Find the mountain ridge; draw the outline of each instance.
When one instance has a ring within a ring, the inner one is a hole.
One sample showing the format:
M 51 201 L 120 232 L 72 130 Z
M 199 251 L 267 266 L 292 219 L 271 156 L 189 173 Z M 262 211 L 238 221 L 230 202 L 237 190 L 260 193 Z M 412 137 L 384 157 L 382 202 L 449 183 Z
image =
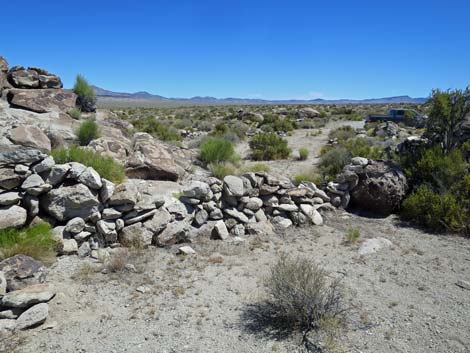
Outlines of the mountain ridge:
M 392 103 L 422 103 L 426 102 L 427 98 L 413 98 L 407 95 L 378 98 L 362 99 L 325 99 L 319 98 L 308 100 L 293 99 L 287 100 L 277 100 L 229 97 L 225 98 L 217 98 L 209 96 L 196 96 L 189 98 L 170 98 L 149 93 L 150 92 L 142 91 L 132 93 L 111 91 L 96 86 L 92 86 L 98 98 L 126 99 L 137 100 L 152 100 L 158 102 L 189 102 L 211 104 L 209 103 L 219 104 L 223 103 L 232 104 L 369 104 Z

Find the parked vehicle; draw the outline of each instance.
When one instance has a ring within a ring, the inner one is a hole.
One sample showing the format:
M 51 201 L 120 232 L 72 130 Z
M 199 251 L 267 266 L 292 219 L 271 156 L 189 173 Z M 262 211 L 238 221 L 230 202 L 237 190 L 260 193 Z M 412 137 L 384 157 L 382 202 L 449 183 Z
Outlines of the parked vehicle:
M 426 115 L 423 115 L 412 109 L 390 109 L 388 114 L 384 115 L 370 114 L 365 117 L 366 122 L 391 121 L 396 123 L 400 123 L 400 122 L 404 123 L 408 125 L 412 125 L 417 127 L 421 127 L 425 124 L 427 117 Z

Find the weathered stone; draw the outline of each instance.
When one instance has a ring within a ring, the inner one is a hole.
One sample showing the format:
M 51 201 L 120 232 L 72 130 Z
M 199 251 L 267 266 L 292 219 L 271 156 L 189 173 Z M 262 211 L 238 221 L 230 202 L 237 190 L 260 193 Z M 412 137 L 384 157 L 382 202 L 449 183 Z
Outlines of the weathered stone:
M 83 184 L 92 189 L 96 190 L 101 188 L 102 187 L 102 183 L 100 175 L 91 167 L 88 167 L 82 172 L 78 178 L 78 181 Z
M 10 139 L 14 144 L 37 149 L 45 153 L 49 153 L 51 150 L 51 143 L 49 139 L 45 133 L 39 128 L 35 126 L 31 126 L 21 125 L 11 130 L 9 136 Z
M 0 168 L 0 190 L 3 189 L 8 190 L 12 190 L 20 186 L 24 179 L 24 177 L 15 173 L 13 169 L 7 168 Z
M 20 69 L 10 70 L 8 74 L 8 80 L 13 87 L 30 89 L 39 88 L 40 84 L 39 81 L 39 77 L 38 73 L 34 70 L 24 69 Z
M 354 165 L 357 165 L 363 167 L 367 166 L 369 162 L 367 158 L 359 157 L 355 157 L 351 159 L 351 163 Z
M 46 212 L 55 218 L 60 221 L 66 221 L 75 217 L 86 218 L 93 214 L 97 209 L 99 202 L 90 190 L 84 184 L 77 184 L 70 186 L 62 186 L 59 188 L 53 190 L 40 197 L 41 205 Z
M 249 198 L 248 202 L 245 205 L 246 208 L 252 210 L 252 211 L 256 211 L 260 209 L 263 205 L 263 200 L 260 200 L 262 199 L 255 197 L 251 197 L 253 198 Z
M 5 206 L 16 205 L 22 199 L 19 193 L 17 192 L 8 192 L 0 194 L 0 206 Z
M 18 174 L 25 175 L 29 173 L 30 173 L 28 166 L 22 165 L 23 164 L 19 164 L 14 166 L 14 172 Z
M 171 245 L 182 242 L 187 242 L 188 240 L 187 233 L 188 235 L 189 225 L 184 221 L 175 222 L 169 223 L 165 229 L 156 237 L 156 241 L 157 245 L 162 246 L 166 246 Z
M 239 211 L 234 208 L 227 208 L 223 210 L 224 213 L 233 218 L 243 223 L 247 223 L 248 221 L 248 217 L 243 213 Z
M 149 230 L 154 234 L 157 234 L 161 232 L 171 220 L 171 214 L 164 208 L 159 208 L 154 214 L 152 218 L 144 223 L 144 227 Z
M 225 240 L 229 238 L 229 233 L 225 224 L 224 221 L 221 220 L 216 222 L 212 231 L 211 237 L 214 239 L 218 239 Z
M 19 308 L 11 308 L 11 309 L 0 311 L 0 319 L 17 319 L 19 315 L 23 312 L 23 310 Z
M 49 312 L 47 303 L 41 303 L 36 305 L 35 305 L 27 310 L 22 314 L 18 317 L 17 322 L 16 328 L 20 330 L 28 329 L 29 328 L 34 327 L 43 323 L 47 319 Z
M 365 255 L 374 253 L 378 251 L 383 248 L 391 247 L 393 245 L 391 241 L 385 238 L 380 237 L 378 238 L 373 238 L 365 240 L 361 245 L 358 251 L 359 255 Z
M 60 78 L 58 76 L 50 74 L 48 75 L 41 75 L 40 73 L 39 78 L 39 82 L 41 90 L 42 89 L 54 88 L 52 89 L 59 89 L 63 88 L 63 85 Z
M 267 218 L 263 209 L 259 209 L 255 214 L 255 217 L 258 222 L 263 222 L 267 221 Z
M 232 228 L 238 223 L 236 219 L 232 218 L 228 218 L 224 220 L 224 223 L 228 229 L 231 229 Z
M 71 90 L 57 89 L 42 89 L 38 90 L 18 89 L 11 89 L 7 91 L 7 99 L 12 107 L 28 110 L 39 113 L 44 113 L 56 111 L 61 112 L 69 111 L 75 107 L 76 95 Z
M 43 160 L 47 156 L 38 150 L 33 148 L 15 145 L 0 145 L 0 167 L 6 167 L 8 166 L 13 167 L 18 164 L 30 165 L 36 162 Z
M 106 179 L 103 178 L 101 179 L 102 183 L 102 187 L 100 190 L 100 198 L 102 202 L 106 202 L 110 199 L 114 192 L 115 188 L 115 184 L 110 181 Z
M 45 181 L 50 184 L 54 186 L 58 185 L 59 184 L 65 179 L 67 174 L 70 169 L 70 165 L 68 164 L 56 164 L 51 167 L 51 168 L 47 177 Z
M 108 201 L 109 205 L 113 206 L 130 205 L 133 207 L 137 202 L 139 195 L 138 189 L 132 181 L 128 181 L 124 183 L 116 186 L 113 194 Z
M 54 158 L 52 156 L 48 156 L 39 163 L 35 165 L 32 169 L 35 173 L 42 173 L 50 170 L 55 164 Z
M 262 184 L 259 189 L 259 195 L 269 195 L 273 194 L 277 191 L 279 190 L 279 186 L 274 186 L 266 184 Z
M 209 215 L 207 211 L 203 209 L 196 212 L 194 220 L 194 224 L 198 227 L 199 227 L 206 223 L 209 217 Z
M 8 334 L 12 334 L 16 329 L 16 320 L 12 319 L 3 319 L 1 320 L 0 321 L 0 337 L 2 337 Z
M 107 220 L 112 220 L 116 219 L 121 218 L 122 214 L 122 213 L 112 208 L 107 208 L 102 211 L 102 219 Z
M 241 178 L 235 176 L 229 175 L 224 178 L 224 180 L 223 189 L 227 196 L 238 197 L 239 197 L 243 196 L 244 192 L 244 188 L 243 181 Z
M 27 217 L 27 211 L 22 207 L 15 205 L 11 205 L 13 206 L 0 207 L 0 230 L 13 227 L 16 228 L 22 227 L 26 223 Z
M 209 185 L 206 183 L 198 181 L 192 181 L 190 184 L 185 187 L 184 187 L 182 192 L 185 197 L 191 198 L 195 198 L 201 200 L 208 201 L 212 198 L 213 194 L 213 193 Z
M 68 221 L 64 229 L 67 232 L 73 234 L 78 234 L 78 233 L 82 232 L 85 227 L 85 222 L 83 219 L 79 217 L 76 217 Z
M 268 235 L 273 235 L 274 233 L 273 227 L 271 223 L 266 220 L 267 221 L 261 221 L 254 223 L 249 223 L 245 226 L 245 230 L 247 234 L 252 235 L 264 236 Z
M 281 204 L 275 207 L 281 211 L 290 212 L 294 212 L 298 211 L 298 206 L 297 206 L 294 204 Z
M 17 308 L 26 308 L 36 304 L 46 302 L 52 299 L 55 294 L 48 285 L 40 284 L 35 284 L 37 285 L 32 285 L 19 290 L 12 291 L 3 296 L 0 301 L 3 306 Z
M 301 211 L 308 217 L 314 225 L 319 225 L 323 224 L 323 219 L 321 215 L 315 208 L 315 207 L 309 204 L 301 204 L 300 207 Z
M 223 218 L 223 213 L 221 209 L 217 208 L 210 212 L 209 217 L 212 220 L 219 220 Z
M 91 247 L 89 243 L 87 242 L 83 242 L 79 248 L 78 251 L 78 256 L 83 258 L 89 256 L 91 253 Z
M 277 226 L 285 229 L 290 227 L 294 223 L 288 218 L 286 218 L 282 216 L 277 216 L 272 219 L 272 223 Z
M 126 217 L 124 217 L 125 224 L 128 225 L 135 223 L 144 221 L 152 217 L 153 217 L 154 214 L 156 214 L 157 210 L 154 210 L 156 209 L 148 211 L 140 212 L 135 216 L 130 218 Z
M 236 224 L 230 231 L 230 233 L 235 236 L 241 237 L 241 236 L 245 235 L 245 226 L 241 224 Z
M 86 170 L 87 167 L 84 165 L 80 163 L 76 162 L 70 162 L 69 165 L 70 167 L 69 172 L 67 177 L 73 179 L 78 179 L 82 173 Z
M 320 115 L 320 113 L 316 110 L 312 108 L 308 107 L 303 107 L 305 108 L 299 108 L 296 112 L 297 117 L 300 119 L 309 119 L 313 118 L 321 116 Z
M 120 242 L 124 245 L 131 246 L 145 247 L 151 245 L 153 237 L 153 233 L 146 228 L 140 223 L 135 223 L 129 226 L 125 226 L 120 232 L 118 236 Z
M 64 239 L 62 243 L 62 248 L 60 252 L 60 253 L 65 255 L 76 254 L 78 251 L 78 245 L 75 239 Z
M 6 277 L 3 271 L 0 271 L 0 298 L 6 294 L 7 290 L 7 282 Z
M 188 246 L 183 246 L 178 248 L 178 253 L 185 255 L 192 255 L 196 254 L 196 252 L 192 247 Z
M 7 280 L 7 290 L 10 291 L 21 289 L 29 285 L 36 284 L 44 281 L 46 268 L 42 263 L 26 255 L 19 254 L 4 260 L 0 262 L 0 269 L 4 274 Z

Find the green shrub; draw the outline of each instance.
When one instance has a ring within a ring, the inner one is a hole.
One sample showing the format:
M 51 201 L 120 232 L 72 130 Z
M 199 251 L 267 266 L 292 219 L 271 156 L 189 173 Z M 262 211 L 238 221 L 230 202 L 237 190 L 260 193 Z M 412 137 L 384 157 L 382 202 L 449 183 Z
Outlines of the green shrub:
M 55 252 L 56 242 L 52 234 L 51 227 L 49 224 L 44 222 L 20 230 L 11 228 L 2 230 L 0 230 L 0 260 L 19 254 L 21 254 L 29 256 L 49 264 L 55 256 Z
M 74 119 L 79 120 L 81 117 L 81 112 L 79 108 L 74 108 L 68 111 L 69 116 L 70 116 Z
M 267 173 L 270 171 L 270 167 L 266 164 L 262 163 L 254 163 L 252 164 L 246 164 L 239 168 L 239 174 L 250 172 L 256 173 L 257 172 L 263 172 Z
M 212 175 L 222 180 L 225 176 L 230 175 L 236 175 L 237 173 L 237 167 L 233 164 L 229 162 L 215 162 L 217 163 L 212 163 L 208 165 L 208 168 Z
M 80 146 L 84 146 L 88 145 L 91 141 L 100 137 L 100 133 L 98 124 L 95 121 L 91 120 L 87 120 L 83 122 L 82 122 L 80 126 L 76 131 L 76 133 Z
M 96 110 L 96 97 L 92 86 L 89 85 L 87 81 L 81 74 L 76 76 L 76 81 L 73 88 L 74 93 L 77 95 L 77 99 L 76 103 L 78 107 L 80 107 L 81 111 L 86 112 L 92 112 Z
M 348 125 L 346 125 L 337 128 L 329 133 L 329 139 L 337 139 L 339 143 L 340 142 L 345 141 L 356 136 L 356 134 L 355 129 Z
M 207 138 L 201 143 L 200 150 L 200 159 L 206 164 L 216 163 L 228 161 L 232 161 L 236 159 L 235 152 L 233 144 L 229 140 L 218 138 Z
M 139 119 L 133 121 L 134 128 L 140 132 L 144 132 L 148 133 L 157 138 L 163 141 L 180 141 L 182 140 L 181 136 L 176 129 L 168 127 L 168 126 L 161 123 L 157 121 L 155 117 L 151 116 L 147 116 L 147 117 Z
M 346 148 L 342 146 L 338 146 L 329 150 L 321 155 L 319 165 L 321 173 L 327 178 L 334 178 L 337 174 L 341 172 L 346 165 L 351 161 L 352 155 L 350 151 Z
M 76 146 L 71 146 L 68 148 L 59 148 L 52 151 L 51 154 L 56 162 L 61 164 L 71 162 L 78 162 L 95 169 L 100 175 L 102 177 L 116 183 L 121 183 L 125 176 L 125 171 L 123 166 L 111 157 L 102 155 L 94 151 Z
M 380 146 L 374 145 L 373 141 L 368 139 L 360 138 L 352 138 L 354 139 L 349 139 L 343 142 L 342 144 L 346 149 L 350 151 L 352 157 L 361 157 L 371 159 L 379 159 L 382 157 L 384 149 Z
M 406 198 L 403 203 L 403 208 L 401 214 L 403 218 L 435 231 L 462 231 L 467 226 L 469 221 L 467 213 L 459 204 L 454 196 L 449 193 L 441 195 L 433 191 L 426 185 L 421 185 L 417 190 Z
M 290 155 L 291 151 L 286 140 L 283 139 L 279 136 L 273 133 L 262 133 L 255 136 L 250 140 L 249 145 L 252 151 L 252 158 L 255 160 L 274 160 L 287 158 Z
M 308 158 L 309 152 L 307 148 L 300 148 L 299 151 L 299 160 L 306 160 Z
M 355 243 L 359 240 L 360 236 L 360 230 L 357 228 L 350 228 L 347 233 L 345 238 L 345 242 L 350 244 L 354 244 Z

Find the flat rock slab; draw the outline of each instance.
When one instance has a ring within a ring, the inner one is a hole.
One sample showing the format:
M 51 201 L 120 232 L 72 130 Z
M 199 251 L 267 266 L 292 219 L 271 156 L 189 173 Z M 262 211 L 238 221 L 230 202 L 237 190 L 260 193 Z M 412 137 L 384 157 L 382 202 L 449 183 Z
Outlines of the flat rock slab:
M 35 305 L 27 310 L 22 314 L 18 318 L 16 322 L 16 329 L 21 330 L 27 329 L 41 324 L 47 319 L 49 313 L 48 304 L 46 303 L 42 303 Z
M 381 238 L 373 238 L 365 240 L 361 245 L 359 249 L 359 254 L 361 255 L 365 255 L 374 253 L 384 248 L 392 247 L 393 243 L 389 240 L 384 238 L 379 237 Z
M 23 289 L 9 292 L 1 299 L 1 303 L 3 306 L 17 308 L 26 308 L 39 303 L 43 303 L 48 301 L 52 299 L 55 294 L 48 285 L 42 284 L 38 284 L 36 285 L 32 285 Z

